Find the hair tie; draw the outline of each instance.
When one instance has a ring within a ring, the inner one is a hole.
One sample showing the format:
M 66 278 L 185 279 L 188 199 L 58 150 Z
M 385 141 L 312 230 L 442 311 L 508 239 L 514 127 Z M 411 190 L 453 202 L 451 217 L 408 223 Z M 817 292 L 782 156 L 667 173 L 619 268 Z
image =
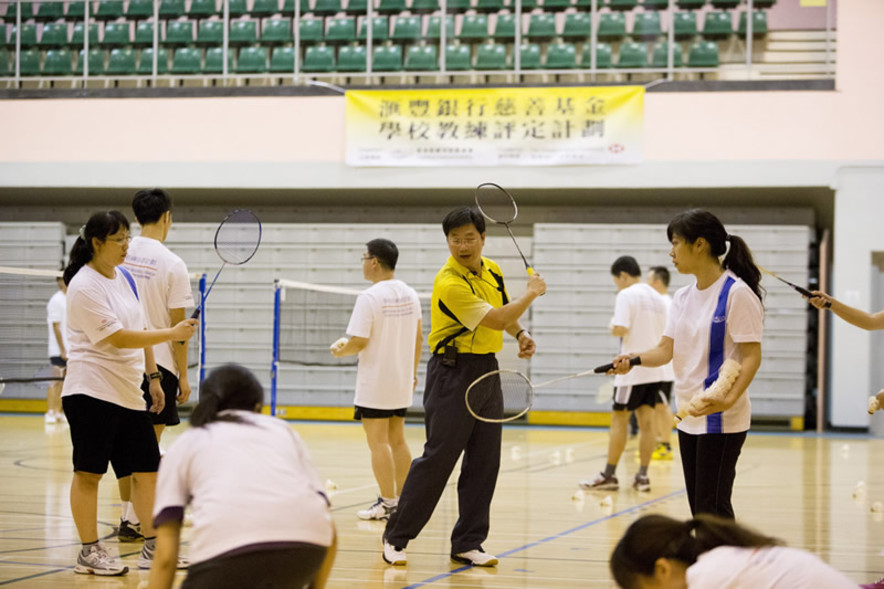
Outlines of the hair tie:
M 732 237 L 730 234 L 726 234 L 725 241 L 730 242 Z
M 86 241 L 85 233 L 86 225 L 82 225 L 79 229 L 78 233 L 80 238 Z

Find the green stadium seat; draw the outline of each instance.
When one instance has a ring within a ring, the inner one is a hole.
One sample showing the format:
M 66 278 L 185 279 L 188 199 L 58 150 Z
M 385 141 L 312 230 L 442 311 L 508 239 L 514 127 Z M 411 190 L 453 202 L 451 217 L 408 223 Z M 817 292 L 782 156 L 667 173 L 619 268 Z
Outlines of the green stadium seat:
M 102 49 L 90 49 L 88 56 L 88 75 L 93 76 L 102 76 L 106 74 L 106 62 L 107 52 Z M 81 49 L 78 54 L 77 61 L 74 72 L 77 75 L 84 75 L 84 64 L 85 50 Z
M 203 68 L 203 73 L 210 74 L 222 74 L 224 66 L 223 59 L 223 47 L 213 47 L 206 50 L 205 61 Z M 228 73 L 232 73 L 234 68 L 234 49 L 228 49 L 227 56 L 227 69 Z
M 676 40 L 682 40 L 691 39 L 697 36 L 698 32 L 697 23 L 697 13 L 692 11 L 687 12 L 674 12 L 674 34 Z
M 450 13 L 462 13 L 466 12 L 471 9 L 471 0 L 450 0 L 446 3 L 447 11 Z
M 651 67 L 656 68 L 668 68 L 668 55 L 669 47 L 668 42 L 661 42 L 655 46 L 652 54 Z M 680 43 L 673 43 L 673 63 L 674 67 L 683 67 L 683 51 Z
M 642 12 L 634 14 L 634 20 L 632 34 L 632 39 L 651 40 L 655 40 L 662 35 L 660 12 Z
M 255 47 L 245 47 L 240 50 L 235 69 L 236 73 L 266 73 L 268 65 L 268 48 L 263 46 L 257 46 Z
M 718 46 L 715 42 L 705 41 L 700 41 L 692 44 L 689 49 L 687 65 L 692 68 L 717 68 L 719 64 L 719 59 Z
M 69 44 L 70 47 L 80 48 L 84 46 L 84 23 L 79 22 L 74 24 L 71 37 Z M 89 25 L 89 42 L 90 46 L 97 46 L 99 42 L 99 28 L 97 24 L 93 23 Z
M 755 9 L 767 9 L 771 8 L 776 4 L 776 0 L 756 0 L 752 3 Z
M 367 68 L 367 54 L 365 46 L 361 45 L 350 45 L 341 47 L 338 52 L 337 69 L 340 72 L 353 72 L 351 73 L 365 72 Z
M 717 9 L 724 10 L 728 10 L 736 8 L 742 0 L 709 0 L 712 7 Z
M 403 66 L 402 47 L 398 45 L 381 45 L 373 48 L 372 70 L 379 72 L 393 72 L 402 71 Z
M 41 52 L 36 49 L 29 49 L 27 50 L 22 50 L 19 56 L 19 71 L 21 76 L 37 76 L 41 75 Z M 13 68 L 15 67 L 13 63 Z
M 596 69 L 609 69 L 613 67 L 613 53 L 611 45 L 604 43 L 596 43 Z M 592 46 L 589 44 L 585 44 L 581 58 L 581 64 L 583 68 L 591 68 L 591 54 Z
M 6 6 L 2 18 L 5 22 L 16 23 L 18 2 L 10 1 Z M 21 2 L 21 21 L 24 22 L 34 18 L 34 4 L 31 2 Z
M 458 38 L 462 41 L 473 43 L 477 43 L 486 40 L 489 36 L 489 23 L 488 16 L 484 14 L 469 14 L 464 16 L 461 25 L 461 29 Z
M 526 14 L 539 7 L 539 0 L 522 0 L 521 5 L 522 13 Z M 511 9 L 513 13 L 515 13 L 518 0 L 511 0 Z
M 347 0 L 347 5 L 344 11 L 349 15 L 365 15 L 367 12 L 367 0 Z
M 335 71 L 336 65 L 335 53 L 332 47 L 326 46 L 311 46 L 306 49 L 303 63 L 300 70 L 307 73 L 327 73 Z
M 295 5 L 295 0 L 283 0 L 282 14 L 286 16 L 290 16 L 294 17 L 296 4 Z M 309 4 L 309 0 L 300 0 L 299 5 L 299 11 L 301 16 L 311 12 L 311 9 Z
M 598 40 L 618 41 L 626 37 L 626 20 L 623 13 L 603 13 L 599 15 L 599 23 L 597 31 L 597 36 Z
M 119 22 L 115 23 L 108 23 L 105 25 L 103 38 L 100 43 L 100 46 L 109 48 L 112 47 L 123 47 L 131 45 L 132 41 L 130 35 L 131 31 L 129 22 Z
M 188 11 L 187 16 L 192 19 L 197 20 L 209 18 L 223 13 L 216 4 L 216 0 L 192 0 L 190 8 Z
M 208 46 L 219 45 L 223 44 L 224 24 L 222 20 L 203 20 L 199 22 L 197 33 L 196 44 L 202 46 Z
M 153 63 L 154 49 L 151 47 L 142 49 L 138 69 L 139 75 L 152 75 L 153 69 Z M 157 75 L 164 75 L 169 73 L 169 52 L 167 48 L 161 47 L 157 53 Z
M 634 69 L 647 67 L 648 63 L 648 53 L 647 44 L 640 42 L 625 42 L 621 44 L 618 56 L 617 68 L 625 68 Z
M 295 51 L 293 47 L 289 46 L 280 46 L 272 48 L 269 71 L 273 73 L 294 73 Z
M 110 52 L 106 74 L 117 76 L 134 75 L 137 73 L 136 54 L 135 50 L 130 48 L 113 48 Z
M 328 28 L 325 35 L 325 41 L 329 44 L 345 44 L 350 43 L 356 40 L 356 18 L 348 16 L 328 20 Z
M 85 13 L 85 3 L 77 0 L 71 0 L 67 3 L 67 7 L 65 13 L 65 19 L 68 21 L 72 21 L 83 20 Z
M 394 21 L 393 26 L 392 41 L 408 44 L 418 41 L 422 38 L 422 33 L 421 29 L 422 23 L 421 17 L 413 16 L 397 16 Z
M 548 45 L 545 67 L 547 69 L 572 69 L 577 67 L 576 56 L 576 46 L 572 43 L 561 42 L 557 43 L 552 43 Z
M 752 33 L 753 37 L 760 37 L 768 34 L 767 16 L 766 12 L 759 10 L 753 11 L 752 26 Z M 738 34 L 741 37 L 745 37 L 747 33 L 747 12 L 741 12 L 739 17 Z
M 229 6 L 228 10 L 230 18 L 238 18 L 248 14 L 247 0 L 229 0 Z M 223 1 L 222 6 L 219 14 L 223 14 Z
M 373 42 L 379 42 L 389 40 L 390 36 L 389 29 L 389 20 L 387 16 L 379 16 L 372 19 L 372 32 Z M 358 37 L 359 42 L 367 39 L 367 19 L 362 19 Z M 340 54 L 339 56 L 338 62 L 340 67 Z
M 250 45 L 256 43 L 258 38 L 257 27 L 257 21 L 253 20 L 238 20 L 230 23 L 230 28 L 228 42 L 230 46 Z
M 255 18 L 264 18 L 283 13 L 280 9 L 278 0 L 254 0 L 254 4 L 249 14 Z M 294 11 L 294 3 L 292 6 L 292 14 Z M 302 10 L 301 15 L 308 11 Z
M 0 49 L 0 77 L 8 77 L 14 75 L 14 69 L 12 63 L 10 52 L 6 49 Z
M 645 10 L 667 10 L 669 6 L 669 0 L 644 0 L 642 5 Z
M 184 17 L 186 14 L 185 0 L 161 0 L 159 8 L 159 18 L 162 19 L 171 20 Z
M 122 0 L 99 0 L 93 16 L 94 20 L 103 21 L 116 20 L 123 17 L 124 13 L 124 5 Z
M 201 50 L 190 47 L 181 47 L 174 50 L 171 72 L 172 74 L 183 75 L 190 75 L 200 73 L 202 69 L 202 54 Z
M 134 21 L 138 21 L 152 18 L 154 13 L 153 0 L 129 0 L 126 10 L 125 15 L 128 20 Z
M 712 11 L 705 14 L 704 23 L 702 33 L 703 38 L 709 40 L 719 40 L 729 38 L 733 33 L 732 13 L 728 12 L 714 12 Z
M 508 68 L 506 47 L 505 45 L 491 42 L 479 45 L 476 54 L 475 69 L 480 70 L 503 70 Z
M 44 76 L 68 76 L 73 74 L 73 56 L 69 49 L 48 49 L 45 54 L 45 58 L 42 72 Z
M 153 32 L 154 30 L 153 23 L 148 21 L 141 21 L 136 24 L 133 45 L 137 47 L 145 47 L 153 45 Z M 160 37 L 159 42 L 163 41 Z
M 578 12 L 576 13 L 569 13 L 565 15 L 564 28 L 563 27 L 562 38 L 569 40 L 587 40 L 591 35 L 591 29 L 592 25 L 591 14 Z
M 555 15 L 548 13 L 530 14 L 528 29 L 526 36 L 530 41 L 547 41 L 552 39 L 557 36 Z
M 22 24 L 21 27 L 22 33 L 20 42 L 22 49 L 33 47 L 38 45 L 37 38 L 37 25 L 33 24 Z M 11 26 L 10 29 L 9 46 L 15 46 L 17 41 L 17 30 L 15 26 Z M 96 27 L 96 33 L 97 31 L 97 25 L 92 25 Z
M 165 39 L 163 41 L 164 45 L 169 47 L 184 46 L 194 44 L 194 30 L 192 21 L 171 21 L 167 23 Z
M 37 22 L 51 22 L 64 18 L 64 4 L 61 2 L 41 2 L 37 8 L 33 19 Z
M 407 48 L 404 65 L 404 71 L 436 71 L 439 69 L 438 58 L 438 47 L 435 45 L 412 45 Z
M 638 0 L 608 0 L 608 7 L 613 11 L 631 11 L 638 6 Z
M 439 10 L 440 8 L 440 4 L 439 0 L 412 0 L 411 12 L 415 14 L 430 14 Z
M 44 25 L 39 45 L 44 48 L 55 47 L 63 47 L 68 45 L 68 24 L 63 22 L 61 23 L 47 23 Z
M 515 40 L 516 25 L 515 15 L 510 13 L 499 13 L 497 16 L 492 37 L 495 40 L 504 42 Z
M 480 13 L 498 13 L 506 8 L 505 0 L 476 0 L 475 10 Z
M 703 8 L 706 4 L 707 0 L 676 0 L 676 6 L 681 9 L 686 10 L 697 10 Z
M 324 38 L 323 27 L 323 19 L 306 18 L 299 21 L 299 43 L 303 45 L 313 44 L 321 42 Z
M 388 15 L 395 14 L 397 15 L 407 10 L 406 0 L 380 0 L 376 9 L 377 14 Z
M 320 17 L 331 16 L 343 11 L 341 0 L 315 0 L 315 5 L 313 9 L 313 14 Z
M 441 27 L 442 19 L 441 15 L 433 15 L 428 18 L 426 37 L 429 40 L 439 40 L 441 37 Z M 445 32 L 447 41 L 453 40 L 455 36 L 455 23 L 454 16 L 448 14 L 445 18 L 446 27 Z
M 277 18 L 275 19 L 270 19 L 264 22 L 260 40 L 261 43 L 267 45 L 273 45 L 288 44 L 293 42 L 294 38 L 292 26 L 292 21 L 286 18 Z
M 450 44 L 446 47 L 445 56 L 445 66 L 447 71 L 466 71 L 471 69 L 471 54 L 469 46 L 465 45 L 458 45 Z
M 526 43 L 521 45 L 519 54 L 520 58 L 520 69 L 525 70 L 536 70 L 541 68 L 541 48 L 539 43 Z
M 571 0 L 543 0 L 542 8 L 544 12 L 562 12 L 573 6 Z

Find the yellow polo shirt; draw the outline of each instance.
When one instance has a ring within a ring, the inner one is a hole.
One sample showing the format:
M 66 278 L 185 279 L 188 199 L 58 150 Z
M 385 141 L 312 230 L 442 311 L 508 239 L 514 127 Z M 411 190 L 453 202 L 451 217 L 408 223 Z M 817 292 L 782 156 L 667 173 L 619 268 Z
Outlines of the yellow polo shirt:
M 503 341 L 503 332 L 478 325 L 491 309 L 500 307 L 509 302 L 500 268 L 494 261 L 482 256 L 482 268 L 480 274 L 474 274 L 450 256 L 434 279 L 431 301 L 431 329 L 429 337 L 429 345 L 432 352 L 442 354 L 443 348 L 437 349 L 441 342 L 465 328 L 467 330 L 446 344 L 456 346 L 459 353 L 485 354 L 500 352 Z

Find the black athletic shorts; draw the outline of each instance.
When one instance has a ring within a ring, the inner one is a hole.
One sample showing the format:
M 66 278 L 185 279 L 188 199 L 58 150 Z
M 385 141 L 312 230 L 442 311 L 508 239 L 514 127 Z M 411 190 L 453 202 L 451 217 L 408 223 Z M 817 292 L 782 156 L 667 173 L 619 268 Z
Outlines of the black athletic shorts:
M 96 474 L 106 474 L 109 461 L 118 479 L 139 472 L 157 472 L 160 456 L 155 432 L 146 411 L 128 409 L 115 404 L 85 395 L 79 394 L 62 397 L 63 409 L 69 423 L 73 450 L 73 470 Z
M 181 422 L 178 413 L 177 402 L 178 388 L 179 380 L 177 376 L 162 366 L 158 366 L 158 370 L 163 374 L 161 384 L 165 398 L 165 406 L 161 413 L 148 413 L 154 425 L 161 425 L 172 426 L 177 425 Z M 152 407 L 152 399 L 149 393 L 149 381 L 146 375 L 141 386 L 148 410 Z
M 615 387 L 613 401 L 613 410 L 618 411 L 628 410 L 633 411 L 642 406 L 647 406 L 654 408 L 656 404 L 660 402 L 659 396 L 660 386 L 658 382 L 633 385 L 628 385 Z
M 245 588 L 276 589 L 290 589 L 306 587 L 311 585 L 325 558 L 328 548 L 308 543 L 283 543 L 289 545 L 280 547 L 270 544 L 265 548 L 261 545 L 243 547 L 202 562 L 191 564 L 181 589 L 238 589 Z
M 671 404 L 671 395 L 673 383 L 672 381 L 664 381 L 657 383 L 659 386 L 659 391 L 661 398 L 659 402 L 663 403 L 663 399 L 665 396 L 665 404 Z
M 408 408 L 395 409 L 391 410 L 385 409 L 377 409 L 355 406 L 354 415 L 354 420 L 360 420 L 364 418 L 371 419 L 377 419 L 395 417 L 405 417 Z
M 63 368 L 66 368 L 67 362 L 65 359 L 60 356 L 51 356 L 49 359 L 52 366 Z

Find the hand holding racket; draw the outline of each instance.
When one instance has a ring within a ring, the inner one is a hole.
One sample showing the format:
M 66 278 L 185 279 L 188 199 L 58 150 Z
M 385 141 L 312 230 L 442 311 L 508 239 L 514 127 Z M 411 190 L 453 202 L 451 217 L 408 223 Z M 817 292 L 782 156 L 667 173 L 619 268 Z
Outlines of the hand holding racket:
M 784 279 L 772 272 L 757 264 L 758 269 L 765 273 L 789 286 L 809 300 L 810 304 L 818 308 L 831 308 L 831 301 L 826 298 L 821 302 L 818 303 L 813 300 L 827 295 L 818 291 L 811 291 Z
M 505 226 L 518 252 L 522 259 L 528 274 L 533 276 L 534 270 L 522 252 L 509 225 L 517 218 L 518 210 L 515 200 L 510 193 L 500 186 L 494 183 L 483 183 L 476 188 L 475 195 L 476 206 L 483 216 L 494 223 L 501 224 Z
M 616 374 L 626 374 L 632 367 L 641 365 L 641 360 L 640 356 L 629 357 L 624 355 L 625 356 L 619 356 L 611 363 L 599 366 L 594 369 L 595 373 L 609 374 L 612 370 Z M 619 364 L 623 361 L 628 359 L 628 364 L 625 370 L 621 372 L 617 371 L 622 367 L 619 365 L 615 371 L 615 364 Z

